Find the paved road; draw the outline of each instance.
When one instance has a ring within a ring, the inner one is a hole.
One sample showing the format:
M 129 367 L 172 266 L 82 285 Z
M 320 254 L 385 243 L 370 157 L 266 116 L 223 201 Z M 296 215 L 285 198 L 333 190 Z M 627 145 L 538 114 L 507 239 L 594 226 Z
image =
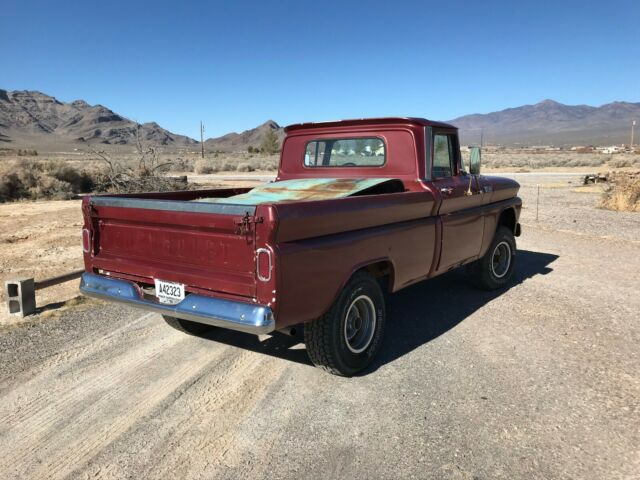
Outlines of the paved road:
M 640 478 L 640 406 L 639 245 L 629 241 L 595 238 L 527 225 L 519 243 L 518 272 L 512 289 L 494 294 L 474 290 L 460 271 L 408 288 L 389 299 L 389 326 L 381 360 L 362 376 L 351 379 L 332 377 L 310 366 L 303 347 L 296 339 L 278 336 L 260 338 L 219 330 L 204 338 L 187 337 L 165 326 L 159 317 L 119 306 L 96 304 L 0 331 L 0 478 L 362 478 L 529 479 L 536 478 L 625 479 Z

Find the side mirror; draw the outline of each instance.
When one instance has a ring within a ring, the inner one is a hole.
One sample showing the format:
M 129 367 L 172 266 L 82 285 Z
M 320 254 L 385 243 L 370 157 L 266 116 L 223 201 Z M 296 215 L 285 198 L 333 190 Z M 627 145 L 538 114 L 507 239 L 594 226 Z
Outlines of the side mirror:
M 481 168 L 481 147 L 472 147 L 470 153 L 470 162 L 469 166 L 470 170 L 470 174 L 475 175 L 479 175 Z

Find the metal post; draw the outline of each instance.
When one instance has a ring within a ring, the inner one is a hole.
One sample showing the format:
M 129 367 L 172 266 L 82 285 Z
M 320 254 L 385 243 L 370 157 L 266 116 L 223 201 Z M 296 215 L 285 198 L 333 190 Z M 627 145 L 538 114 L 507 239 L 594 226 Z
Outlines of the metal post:
M 79 278 L 86 271 L 83 269 L 79 269 L 63 275 L 57 276 L 34 282 L 34 289 L 38 290 L 42 289 Z
M 536 207 L 536 223 L 539 219 L 539 202 L 540 190 L 540 186 L 541 185 L 537 184 L 537 188 Z
M 203 138 L 204 130 L 204 126 L 202 121 L 200 121 L 200 125 L 201 141 L 201 155 L 204 160 L 204 142 Z
M 636 124 L 636 120 L 632 120 L 631 130 L 631 134 L 630 147 L 632 153 L 634 150 L 634 128 Z

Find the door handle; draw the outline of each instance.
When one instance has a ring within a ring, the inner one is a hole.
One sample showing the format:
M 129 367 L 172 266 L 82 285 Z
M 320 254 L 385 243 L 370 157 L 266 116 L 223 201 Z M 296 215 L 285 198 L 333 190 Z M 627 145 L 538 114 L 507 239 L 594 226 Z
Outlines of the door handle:
M 451 195 L 453 192 L 453 188 L 451 187 L 442 187 L 441 189 L 440 187 L 440 192 L 443 194 L 447 195 Z

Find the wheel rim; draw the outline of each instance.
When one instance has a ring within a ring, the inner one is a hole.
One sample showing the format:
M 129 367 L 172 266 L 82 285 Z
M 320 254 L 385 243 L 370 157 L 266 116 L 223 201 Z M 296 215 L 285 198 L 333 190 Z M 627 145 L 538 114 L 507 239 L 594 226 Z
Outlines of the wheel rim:
M 368 296 L 362 295 L 353 300 L 347 311 L 344 323 L 344 336 L 346 344 L 350 351 L 354 353 L 361 353 L 369 346 L 374 336 L 377 321 L 376 314 L 376 310 L 373 302 Z
M 493 275 L 498 278 L 503 278 L 509 270 L 511 264 L 512 258 L 511 246 L 505 240 L 497 244 L 492 255 L 491 267 Z

